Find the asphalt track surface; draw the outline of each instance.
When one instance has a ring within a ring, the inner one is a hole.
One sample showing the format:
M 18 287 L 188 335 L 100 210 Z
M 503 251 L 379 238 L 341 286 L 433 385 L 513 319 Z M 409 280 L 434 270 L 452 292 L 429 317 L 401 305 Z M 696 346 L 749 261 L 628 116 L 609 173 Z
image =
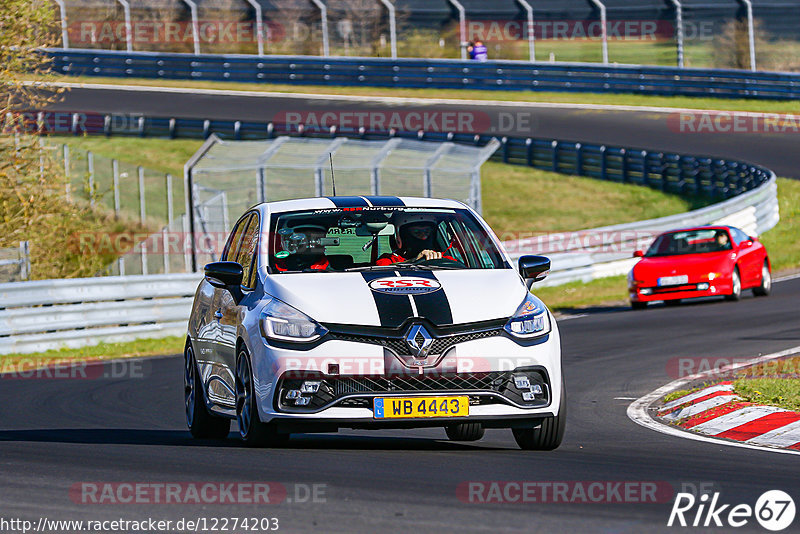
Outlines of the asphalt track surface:
M 687 485 L 706 484 L 722 493 L 721 503 L 753 503 L 764 490 L 780 489 L 800 498 L 800 465 L 796 456 L 741 449 L 666 436 L 634 424 L 625 414 L 630 401 L 672 380 L 675 357 L 747 357 L 800 345 L 797 313 L 800 300 L 800 278 L 776 284 L 770 298 L 746 297 L 737 303 L 714 300 L 675 307 L 656 306 L 639 313 L 625 309 L 597 312 L 561 322 L 565 371 L 569 394 L 568 426 L 564 444 L 554 452 L 523 452 L 517 449 L 509 430 L 489 430 L 482 441 L 467 444 L 447 442 L 442 429 L 340 433 L 296 436 L 287 448 L 255 450 L 242 447 L 234 433 L 225 442 L 193 441 L 185 430 L 182 393 L 182 360 L 176 356 L 147 360 L 142 378 L 0 380 L 0 481 L 3 517 L 112 519 L 242 516 L 279 517 L 283 531 L 364 532 L 665 532 L 671 502 L 651 504 L 526 503 L 488 504 L 464 502 L 457 497 L 458 485 L 468 481 L 645 481 L 668 485 L 674 493 Z M 141 483 L 264 481 L 283 483 L 292 497 L 296 484 L 325 484 L 326 502 L 265 505 L 84 504 L 71 500 L 68 490 L 77 482 L 137 482 Z
M 780 176 L 800 178 L 800 167 L 797 163 L 797 149 L 800 133 L 757 133 L 737 132 L 722 133 L 692 132 L 690 126 L 681 127 L 677 111 L 662 113 L 651 111 L 580 109 L 555 104 L 543 106 L 518 104 L 490 105 L 476 101 L 466 104 L 460 103 L 384 101 L 370 102 L 363 98 L 353 101 L 296 95 L 290 96 L 216 94 L 212 91 L 197 94 L 173 91 L 165 92 L 140 88 L 134 91 L 72 87 L 64 96 L 62 101 L 51 106 L 53 111 L 141 114 L 146 116 L 192 118 L 216 120 L 268 121 L 284 122 L 287 113 L 299 113 L 306 118 L 310 112 L 321 118 L 324 113 L 370 112 L 389 115 L 393 110 L 405 113 L 455 111 L 466 117 L 465 130 L 476 133 L 550 138 L 743 160 L 769 167 Z M 702 119 L 698 116 L 694 125 L 699 128 Z
M 625 414 L 630 402 L 675 378 L 676 358 L 722 358 L 751 357 L 800 345 L 800 278 L 776 284 L 770 298 L 746 297 L 738 304 L 712 300 L 673 307 L 655 306 L 639 313 L 626 309 L 597 310 L 560 322 L 569 404 L 567 435 L 557 452 L 520 452 L 508 430 L 488 430 L 483 440 L 472 443 L 449 443 L 440 429 L 401 431 L 344 431 L 333 435 L 295 435 L 287 448 L 255 450 L 242 447 L 234 433 L 224 442 L 191 440 L 184 423 L 181 358 L 165 357 L 144 361 L 140 377 L 82 379 L 0 379 L 0 508 L 2 517 L 66 519 L 166 519 L 244 516 L 279 517 L 281 530 L 291 532 L 657 532 L 674 530 L 666 527 L 674 492 L 700 485 L 721 492 L 721 503 L 752 504 L 767 489 L 785 490 L 800 503 L 800 465 L 796 456 L 741 449 L 669 436 L 635 425 Z M 768 154 L 730 135 L 704 144 L 669 134 L 648 114 L 621 114 L 554 110 L 541 118 L 533 134 L 729 155 L 762 163 L 785 175 L 798 176 L 788 139 Z M 293 502 L 268 505 L 160 504 L 85 504 L 69 496 L 76 482 L 279 482 L 286 487 Z M 659 503 L 586 504 L 581 502 L 490 504 L 461 501 L 456 488 L 468 481 L 601 482 L 630 481 L 664 483 L 673 491 Z M 67 108 L 71 111 L 98 111 L 268 119 L 282 104 L 265 99 L 263 105 L 180 97 L 168 103 L 147 95 L 120 95 L 71 91 Z M 297 485 L 325 484 L 325 502 L 296 502 Z M 742 531 L 760 530 L 753 519 Z

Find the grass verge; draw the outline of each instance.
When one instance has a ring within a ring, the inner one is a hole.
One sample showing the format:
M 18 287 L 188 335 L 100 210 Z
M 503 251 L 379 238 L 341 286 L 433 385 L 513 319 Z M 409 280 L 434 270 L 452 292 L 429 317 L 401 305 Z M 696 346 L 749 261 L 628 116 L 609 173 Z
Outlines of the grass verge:
M 734 382 L 734 391 L 746 401 L 764 405 L 775 406 L 800 412 L 800 378 L 753 378 L 751 379 L 739 379 Z
M 112 343 L 101 343 L 97 345 L 71 349 L 66 348 L 37 353 L 25 354 L 14 353 L 0 356 L 0 373 L 29 371 L 47 366 L 125 358 L 175 354 L 183 353 L 185 338 L 181 336 L 173 336 L 155 339 L 142 339 L 128 342 Z
M 598 279 L 587 283 L 578 281 L 552 287 L 546 287 L 538 288 L 534 285 L 532 289 L 533 293 L 540 298 L 554 311 L 572 310 L 600 306 L 627 305 L 627 281 L 625 276 L 615 276 Z
M 767 247 L 773 271 L 795 268 L 800 266 L 800 180 L 778 178 L 778 190 L 780 217 L 780 221 L 777 226 L 764 234 L 760 241 Z
M 696 387 L 691 389 L 685 389 L 674 391 L 664 396 L 663 401 L 664 404 L 668 403 L 679 398 L 686 396 L 700 390 L 702 387 Z
M 593 104 L 608 105 L 662 107 L 779 113 L 797 113 L 796 101 L 767 101 L 751 99 L 724 99 L 708 97 L 659 96 L 624 94 L 486 90 L 450 89 L 412 89 L 357 86 L 352 87 L 230 82 L 216 82 L 212 81 L 121 78 L 78 76 L 53 78 L 54 81 L 77 83 L 169 87 L 191 89 L 211 89 L 233 91 L 245 91 L 339 95 L 474 100 L 485 100 L 515 102 Z M 47 80 L 51 78 L 37 78 Z

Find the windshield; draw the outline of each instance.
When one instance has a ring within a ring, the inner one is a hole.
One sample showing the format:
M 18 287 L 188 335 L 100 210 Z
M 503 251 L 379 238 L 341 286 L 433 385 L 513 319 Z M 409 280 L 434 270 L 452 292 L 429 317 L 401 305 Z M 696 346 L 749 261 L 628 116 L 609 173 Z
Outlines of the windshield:
M 367 270 L 390 270 L 397 267 L 425 270 L 452 269 L 497 269 L 509 267 L 490 235 L 486 232 L 472 213 L 464 209 L 415 208 L 393 207 L 357 208 L 337 208 L 281 213 L 272 217 L 267 250 L 270 274 L 300 272 L 337 272 Z
M 700 230 L 682 231 L 663 234 L 656 239 L 645 254 L 645 257 L 670 256 L 703 253 L 718 252 L 732 249 L 730 237 L 727 231 L 723 229 L 704 229 Z

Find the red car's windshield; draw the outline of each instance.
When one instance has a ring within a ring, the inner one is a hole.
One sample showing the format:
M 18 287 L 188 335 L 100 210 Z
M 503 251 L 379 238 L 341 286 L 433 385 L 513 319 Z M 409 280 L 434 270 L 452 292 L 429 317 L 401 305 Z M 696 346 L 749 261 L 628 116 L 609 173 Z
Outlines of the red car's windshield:
M 682 231 L 663 234 L 656 239 L 645 254 L 645 257 L 672 256 L 703 253 L 718 252 L 732 249 L 731 240 L 727 231 L 723 229 L 702 229 L 698 230 Z

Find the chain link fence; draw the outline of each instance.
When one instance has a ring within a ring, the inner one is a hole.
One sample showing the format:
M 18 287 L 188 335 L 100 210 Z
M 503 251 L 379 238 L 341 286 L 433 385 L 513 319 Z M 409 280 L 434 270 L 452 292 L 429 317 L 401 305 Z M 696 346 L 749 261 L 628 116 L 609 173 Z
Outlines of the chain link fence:
M 182 52 L 200 54 L 261 54 L 433 58 L 483 58 L 472 45 L 485 46 L 488 59 L 642 64 L 751 69 L 754 64 L 764 70 L 800 70 L 800 4 L 799 0 L 541 0 L 307 0 L 63 0 L 63 48 L 91 48 L 136 51 Z
M 115 218 L 138 222 L 140 227 L 145 229 L 142 234 L 110 231 L 103 236 L 78 236 L 78 246 L 94 246 L 118 255 L 119 259 L 107 269 L 106 275 L 120 275 L 183 272 L 187 270 L 186 256 L 183 245 L 188 233 L 185 211 L 185 200 L 183 184 L 168 174 L 96 154 L 91 151 L 77 150 L 65 144 L 53 147 L 68 179 L 64 194 L 67 201 L 85 202 L 100 206 L 113 213 Z

